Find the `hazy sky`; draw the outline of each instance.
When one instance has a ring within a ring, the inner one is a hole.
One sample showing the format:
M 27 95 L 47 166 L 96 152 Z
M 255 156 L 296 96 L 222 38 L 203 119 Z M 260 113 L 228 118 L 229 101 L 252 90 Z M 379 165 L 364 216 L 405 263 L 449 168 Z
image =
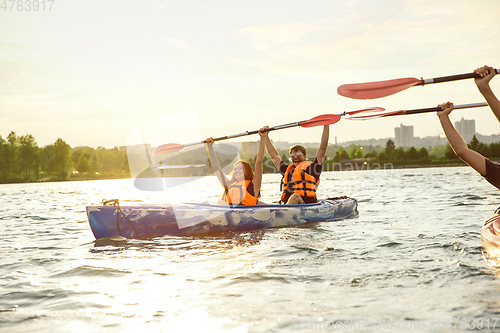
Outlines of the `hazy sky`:
M 141 136 L 154 144 L 192 142 L 210 136 L 217 137 L 310 118 L 320 114 L 378 106 L 391 110 L 430 107 L 447 100 L 460 104 L 482 102 L 482 98 L 472 80 L 415 87 L 385 98 L 367 101 L 349 99 L 336 94 L 337 87 L 342 84 L 408 77 L 428 78 L 465 73 L 483 65 L 500 66 L 500 0 L 461 0 L 295 1 L 179 1 L 55 0 L 52 4 L 46 0 L 46 10 L 27 11 L 27 0 L 22 10 L 7 0 L 7 8 L 0 8 L 0 135 L 5 138 L 12 130 L 19 135 L 32 134 L 41 147 L 61 138 L 73 147 L 84 145 L 110 148 L 127 144 L 127 138 L 139 125 L 148 123 L 155 126 L 143 126 Z M 375 138 L 394 137 L 394 128 L 400 124 L 413 125 L 416 137 L 442 133 L 436 114 L 387 118 L 358 122 L 343 120 L 331 126 L 331 142 Z M 475 119 L 477 132 L 487 135 L 500 133 L 500 126 L 488 108 L 453 111 L 452 120 Z M 275 131 L 270 135 L 273 140 L 296 141 L 319 141 L 321 128 L 304 129 L 298 128 Z M 493 91 L 500 97 L 500 75 L 492 80 Z M 255 135 L 245 140 L 258 140 Z

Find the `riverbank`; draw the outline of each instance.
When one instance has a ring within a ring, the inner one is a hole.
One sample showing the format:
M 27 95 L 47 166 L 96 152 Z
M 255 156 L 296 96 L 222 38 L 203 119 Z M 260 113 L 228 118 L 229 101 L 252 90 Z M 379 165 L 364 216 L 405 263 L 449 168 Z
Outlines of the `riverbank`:
M 123 172 L 118 173 L 91 174 L 72 174 L 65 178 L 59 176 L 54 174 L 40 174 L 38 179 L 23 180 L 19 179 L 14 179 L 7 181 L 0 182 L 0 184 L 5 184 L 28 183 L 47 183 L 54 182 L 77 181 L 102 180 L 111 179 L 126 179 L 131 178 L 130 174 Z
M 413 163 L 409 163 L 401 161 L 371 161 L 369 162 L 364 159 L 358 159 L 354 160 L 348 160 L 332 164 L 325 164 L 323 171 L 354 171 L 396 169 L 413 169 L 439 167 L 454 167 L 467 166 L 467 164 L 460 160 L 438 160 L 422 163 L 415 161 Z M 0 184 L 31 183 L 43 183 L 71 181 L 84 181 L 95 180 L 118 179 L 129 179 L 131 178 L 130 174 L 123 172 L 118 172 L 114 173 L 90 174 L 70 174 L 67 178 L 63 178 L 58 175 L 40 173 L 38 179 L 22 180 L 17 179 L 15 180 L 0 182 Z

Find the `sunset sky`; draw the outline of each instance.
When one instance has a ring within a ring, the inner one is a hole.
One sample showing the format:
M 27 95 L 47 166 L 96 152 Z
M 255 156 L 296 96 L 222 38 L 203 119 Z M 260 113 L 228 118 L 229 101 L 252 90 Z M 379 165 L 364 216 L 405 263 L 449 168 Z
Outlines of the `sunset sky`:
M 458 104 L 484 102 L 472 79 L 412 88 L 389 97 L 368 101 L 348 99 L 337 94 L 337 86 L 348 83 L 375 81 L 405 77 L 429 78 L 465 73 L 485 64 L 500 67 L 500 0 L 422 0 L 338 1 L 326 0 L 296 1 L 168 1 L 158 0 L 128 1 L 56 0 L 37 11 L 19 10 L 9 2 L 0 12 L 0 135 L 5 138 L 12 130 L 19 135 L 32 134 L 40 146 L 52 144 L 60 137 L 72 146 L 111 147 L 126 145 L 141 131 L 141 139 L 153 144 L 194 142 L 210 136 L 217 137 L 311 118 L 317 115 L 378 106 L 391 110 L 431 107 L 448 100 Z M 413 125 L 416 137 L 442 133 L 435 113 L 387 118 L 358 122 L 343 120 L 331 126 L 331 143 L 363 139 L 393 137 L 396 125 Z M 451 120 L 476 119 L 476 132 L 487 135 L 500 133 L 500 125 L 488 108 L 454 111 Z M 292 142 L 319 141 L 322 128 L 277 130 L 270 135 L 272 139 Z M 490 85 L 500 98 L 500 77 L 495 77 Z M 242 140 L 258 140 L 256 135 Z

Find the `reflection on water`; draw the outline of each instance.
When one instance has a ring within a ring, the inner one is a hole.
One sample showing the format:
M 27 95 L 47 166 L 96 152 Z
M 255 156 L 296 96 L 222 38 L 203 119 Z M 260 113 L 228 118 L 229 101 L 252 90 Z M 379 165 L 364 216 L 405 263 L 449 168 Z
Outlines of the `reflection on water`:
M 99 239 L 94 241 L 94 248 L 90 249 L 91 252 L 110 252 L 126 250 L 145 251 L 149 252 L 154 251 L 160 252 L 167 251 L 185 251 L 186 253 L 193 254 L 201 253 L 205 254 L 223 252 L 238 247 L 245 247 L 258 244 L 262 239 L 265 234 L 265 230 L 255 230 L 257 231 L 237 232 L 222 232 L 212 233 L 196 236 L 188 236 L 182 237 L 170 236 L 152 237 L 142 236 L 130 238 L 118 237 L 112 237 Z

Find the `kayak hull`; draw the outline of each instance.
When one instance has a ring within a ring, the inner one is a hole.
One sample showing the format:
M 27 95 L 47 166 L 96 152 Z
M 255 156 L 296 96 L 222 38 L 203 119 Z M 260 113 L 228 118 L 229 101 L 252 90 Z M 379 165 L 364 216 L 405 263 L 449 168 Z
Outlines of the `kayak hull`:
M 484 225 L 481 230 L 481 236 L 482 248 L 483 254 L 486 260 L 493 261 L 500 263 L 500 209 L 495 212 L 493 216 L 488 219 Z
M 86 210 L 91 229 L 96 239 L 115 236 L 132 237 L 150 235 L 191 235 L 211 232 L 252 230 L 268 228 L 299 225 L 314 222 L 336 221 L 350 216 L 357 213 L 357 200 L 350 198 L 333 199 L 321 200 L 314 204 L 292 205 L 263 205 L 232 207 L 217 205 L 191 203 L 171 205 L 144 205 L 124 206 L 118 205 L 88 206 Z

